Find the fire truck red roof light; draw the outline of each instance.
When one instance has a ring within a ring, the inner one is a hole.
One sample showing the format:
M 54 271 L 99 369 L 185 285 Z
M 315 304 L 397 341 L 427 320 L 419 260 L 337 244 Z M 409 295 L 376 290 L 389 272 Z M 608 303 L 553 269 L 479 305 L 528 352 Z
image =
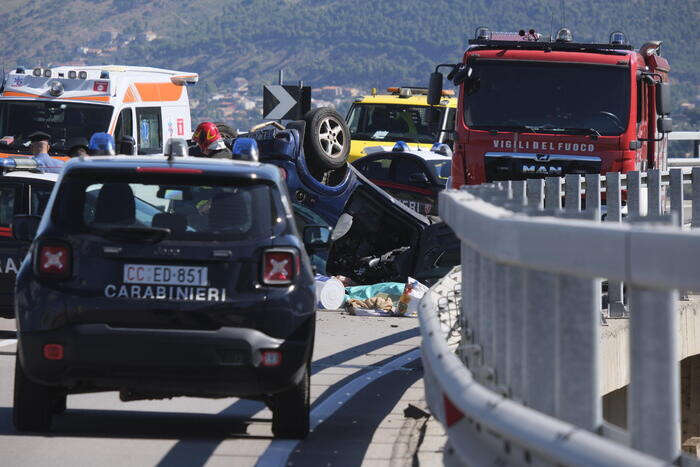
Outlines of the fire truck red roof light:
M 45 359 L 50 360 L 62 360 L 64 357 L 64 349 L 63 345 L 59 344 L 45 344 L 43 347 L 43 355 Z

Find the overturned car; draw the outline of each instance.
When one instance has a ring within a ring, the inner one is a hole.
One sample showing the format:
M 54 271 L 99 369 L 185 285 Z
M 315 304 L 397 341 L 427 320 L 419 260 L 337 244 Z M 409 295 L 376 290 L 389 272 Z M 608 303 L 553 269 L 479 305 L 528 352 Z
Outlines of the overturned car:
M 343 119 L 333 109 L 319 108 L 311 111 L 303 120 L 291 122 L 284 127 L 274 123 L 239 136 L 232 146 L 247 147 L 244 140 L 251 139 L 255 141 L 260 161 L 277 165 L 283 173 L 296 211 L 311 210 L 333 228 L 332 243 L 327 253 L 326 274 L 345 275 L 358 283 L 371 283 L 385 281 L 404 281 L 410 276 L 428 284 L 443 276 L 460 261 L 460 248 L 458 240 L 450 228 L 437 217 L 422 215 L 407 207 L 373 183 L 347 162 L 349 147 L 349 133 Z

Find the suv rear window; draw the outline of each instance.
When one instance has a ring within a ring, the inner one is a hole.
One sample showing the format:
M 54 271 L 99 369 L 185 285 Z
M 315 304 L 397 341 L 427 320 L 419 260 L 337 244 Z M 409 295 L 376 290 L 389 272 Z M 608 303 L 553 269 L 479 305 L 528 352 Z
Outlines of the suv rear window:
M 52 214 L 54 221 L 70 231 L 77 231 L 98 233 L 116 229 L 135 227 L 140 228 L 168 228 L 171 232 L 169 239 L 180 240 L 206 241 L 210 240 L 229 241 L 258 238 L 270 235 L 273 223 L 277 218 L 273 194 L 273 186 L 261 182 L 232 178 L 175 175 L 77 172 L 62 183 L 55 208 Z

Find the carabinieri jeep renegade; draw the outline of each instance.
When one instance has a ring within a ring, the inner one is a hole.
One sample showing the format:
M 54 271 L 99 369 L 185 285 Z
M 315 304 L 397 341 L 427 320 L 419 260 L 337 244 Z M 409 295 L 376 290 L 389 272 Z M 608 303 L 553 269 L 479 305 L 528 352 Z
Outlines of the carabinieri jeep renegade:
M 55 187 L 40 223 L 30 216 L 15 217 L 15 235 L 35 237 L 18 273 L 15 293 L 18 339 L 14 401 L 14 424 L 18 430 L 48 430 L 53 414 L 65 409 L 67 394 L 116 389 L 122 400 L 154 399 L 178 396 L 251 398 L 266 401 L 273 413 L 272 431 L 278 437 L 304 437 L 309 431 L 309 378 L 315 328 L 315 300 L 313 274 L 304 245 L 296 229 L 286 187 L 276 166 L 249 162 L 155 157 L 103 157 L 69 161 Z M 325 239 L 329 232 L 311 228 L 303 234 Z

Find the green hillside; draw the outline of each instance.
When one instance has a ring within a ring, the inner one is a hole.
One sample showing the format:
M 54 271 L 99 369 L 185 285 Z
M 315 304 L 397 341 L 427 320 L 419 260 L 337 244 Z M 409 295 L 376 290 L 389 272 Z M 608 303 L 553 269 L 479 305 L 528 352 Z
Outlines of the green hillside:
M 261 94 L 261 84 L 275 82 L 280 66 L 291 81 L 300 80 L 315 87 L 330 85 L 362 87 L 425 83 L 434 64 L 459 60 L 476 26 L 486 25 L 495 30 L 514 30 L 531 27 L 547 35 L 561 24 L 560 0 L 523 1 L 511 0 L 436 0 L 431 2 L 368 0 L 343 1 L 337 0 L 193 0 L 186 2 L 171 0 L 140 1 L 132 0 L 4 0 L 0 4 L 1 57 L 8 68 L 20 64 L 27 66 L 73 63 L 103 64 L 108 63 L 149 65 L 199 72 L 202 83 L 192 93 L 202 104 L 195 111 L 195 118 L 221 117 L 215 105 L 209 105 L 211 95 L 228 91 L 235 76 L 250 81 L 250 94 Z M 664 40 L 662 52 L 672 64 L 675 101 L 691 103 L 673 115 L 677 122 L 700 127 L 697 110 L 688 108 L 697 102 L 700 34 L 697 25 L 700 15 L 700 2 L 681 0 L 567 0 L 564 14 L 566 25 L 571 28 L 577 41 L 606 41 L 610 30 L 625 30 L 636 48 L 648 40 Z M 260 116 L 260 107 L 243 115 L 236 116 L 231 123 L 241 126 Z M 99 55 L 86 53 L 77 47 L 101 50 Z

